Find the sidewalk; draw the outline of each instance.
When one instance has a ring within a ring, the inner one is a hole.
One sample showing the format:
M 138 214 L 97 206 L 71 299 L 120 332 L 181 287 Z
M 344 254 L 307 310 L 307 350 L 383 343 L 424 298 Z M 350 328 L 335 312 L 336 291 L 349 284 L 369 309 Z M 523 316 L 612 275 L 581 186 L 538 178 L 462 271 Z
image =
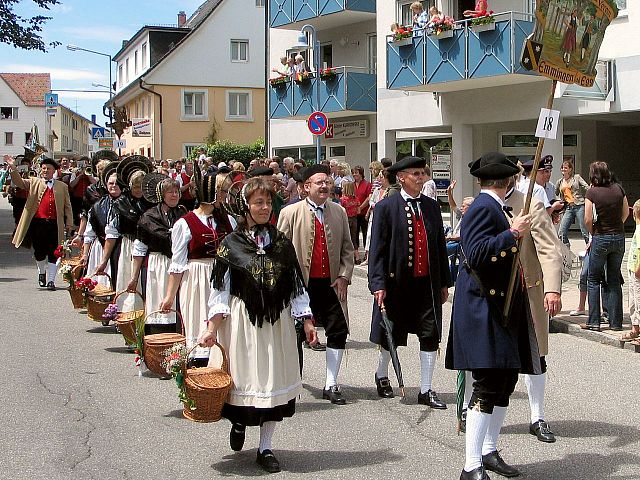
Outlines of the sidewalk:
M 625 283 L 623 286 L 623 332 L 610 331 L 607 324 L 601 324 L 602 332 L 597 332 L 581 329 L 580 324 L 586 322 L 588 316 L 570 316 L 569 312 L 577 309 L 579 302 L 579 293 L 578 286 L 581 267 L 581 263 L 576 261 L 570 278 L 563 286 L 562 298 L 563 310 L 555 317 L 550 320 L 550 331 L 556 333 L 566 333 L 578 337 L 608 345 L 640 353 L 640 346 L 629 342 L 620 341 L 621 336 L 630 330 L 630 322 L 628 308 L 628 294 Z M 577 253 L 584 250 L 584 244 L 579 232 L 572 232 L 570 240 L 572 252 Z M 631 239 L 627 235 L 625 249 L 625 254 L 622 265 L 623 277 L 626 283 L 626 261 Z M 354 275 L 367 278 L 367 267 L 358 265 L 354 270 Z M 454 287 L 451 291 L 450 299 L 453 298 Z

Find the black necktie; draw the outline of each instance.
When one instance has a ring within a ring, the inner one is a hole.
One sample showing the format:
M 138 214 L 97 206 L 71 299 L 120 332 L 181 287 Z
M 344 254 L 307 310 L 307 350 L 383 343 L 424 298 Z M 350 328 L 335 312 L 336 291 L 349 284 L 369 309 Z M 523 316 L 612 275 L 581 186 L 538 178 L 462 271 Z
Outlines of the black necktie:
M 506 213 L 509 218 L 513 218 L 513 216 L 511 212 L 513 211 L 513 207 L 512 207 L 505 205 L 502 208 L 505 213 Z
M 418 198 L 410 198 L 406 200 L 408 201 L 407 202 L 412 208 L 415 216 L 419 218 L 421 216 L 421 212 Z

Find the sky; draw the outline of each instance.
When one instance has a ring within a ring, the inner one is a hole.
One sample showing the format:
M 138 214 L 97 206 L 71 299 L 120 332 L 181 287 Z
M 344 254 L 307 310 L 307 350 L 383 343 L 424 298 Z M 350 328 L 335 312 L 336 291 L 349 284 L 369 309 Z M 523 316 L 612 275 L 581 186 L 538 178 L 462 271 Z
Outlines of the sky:
M 96 113 L 98 124 L 103 125 L 109 119 L 102 114 L 102 106 L 109 97 L 106 86 L 109 82 L 108 57 L 80 51 L 71 51 L 66 48 L 66 44 L 73 44 L 86 49 L 113 55 L 121 48 L 122 40 L 129 39 L 145 24 L 157 25 L 176 24 L 178 11 L 184 10 L 188 18 L 204 0 L 63 0 L 48 12 L 38 8 L 32 0 L 21 0 L 16 7 L 16 13 L 23 16 L 44 15 L 54 17 L 46 23 L 42 36 L 46 43 L 57 41 L 63 44 L 45 53 L 18 49 L 0 43 L 0 73 L 51 73 L 52 91 L 59 94 L 59 102 L 89 119 Z M 90 92 L 64 92 L 55 90 L 90 90 Z M 115 80 L 115 62 L 111 65 L 113 80 Z M 102 84 L 106 87 L 93 87 L 92 83 Z

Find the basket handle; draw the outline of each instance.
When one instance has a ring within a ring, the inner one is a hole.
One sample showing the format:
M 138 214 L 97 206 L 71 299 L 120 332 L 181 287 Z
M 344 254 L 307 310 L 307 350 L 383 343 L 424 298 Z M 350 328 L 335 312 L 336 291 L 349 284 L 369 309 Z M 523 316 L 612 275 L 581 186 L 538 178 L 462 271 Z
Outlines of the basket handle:
M 130 291 L 125 289 L 126 290 L 120 291 L 122 292 L 117 293 L 112 302 L 113 303 L 117 303 L 117 299 L 122 295 L 126 293 L 133 293 L 139 296 L 143 303 L 144 305 L 144 298 L 141 293 L 137 290 L 134 292 Z
M 184 335 L 185 334 L 185 330 L 183 318 L 180 312 L 174 309 L 170 309 L 165 311 L 161 310 L 156 310 L 151 312 L 145 316 L 144 323 L 146 324 L 147 319 L 152 315 L 154 315 L 160 313 L 165 313 L 174 312 L 178 318 L 181 324 L 182 330 L 182 334 Z
M 230 374 L 229 367 L 229 363 L 225 348 L 219 343 L 215 341 L 211 348 L 215 347 L 219 348 L 222 354 L 222 359 L 223 359 L 222 363 L 221 368 L 225 373 Z M 188 358 L 191 353 L 197 348 L 203 345 L 197 343 L 189 349 L 186 356 Z
M 79 264 L 75 266 L 73 266 L 71 271 L 72 277 L 75 280 L 79 279 L 81 275 L 81 274 L 76 279 L 78 269 L 81 269 L 78 271 L 82 272 L 82 271 L 84 268 L 84 266 Z
M 90 278 L 97 276 L 106 276 L 111 284 L 111 277 L 108 273 L 104 272 L 93 272 L 92 274 L 87 277 Z

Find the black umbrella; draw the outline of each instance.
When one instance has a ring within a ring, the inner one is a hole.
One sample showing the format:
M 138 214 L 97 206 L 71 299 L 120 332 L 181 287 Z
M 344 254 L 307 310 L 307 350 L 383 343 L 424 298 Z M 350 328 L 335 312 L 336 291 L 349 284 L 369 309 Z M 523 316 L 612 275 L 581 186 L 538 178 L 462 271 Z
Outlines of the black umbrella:
M 384 304 L 380 305 L 381 315 L 381 323 L 386 335 L 389 353 L 390 353 L 392 363 L 398 382 L 401 395 L 403 397 L 405 396 L 404 385 L 401 367 L 398 356 L 397 350 L 393 338 L 393 324 L 388 318 Z

